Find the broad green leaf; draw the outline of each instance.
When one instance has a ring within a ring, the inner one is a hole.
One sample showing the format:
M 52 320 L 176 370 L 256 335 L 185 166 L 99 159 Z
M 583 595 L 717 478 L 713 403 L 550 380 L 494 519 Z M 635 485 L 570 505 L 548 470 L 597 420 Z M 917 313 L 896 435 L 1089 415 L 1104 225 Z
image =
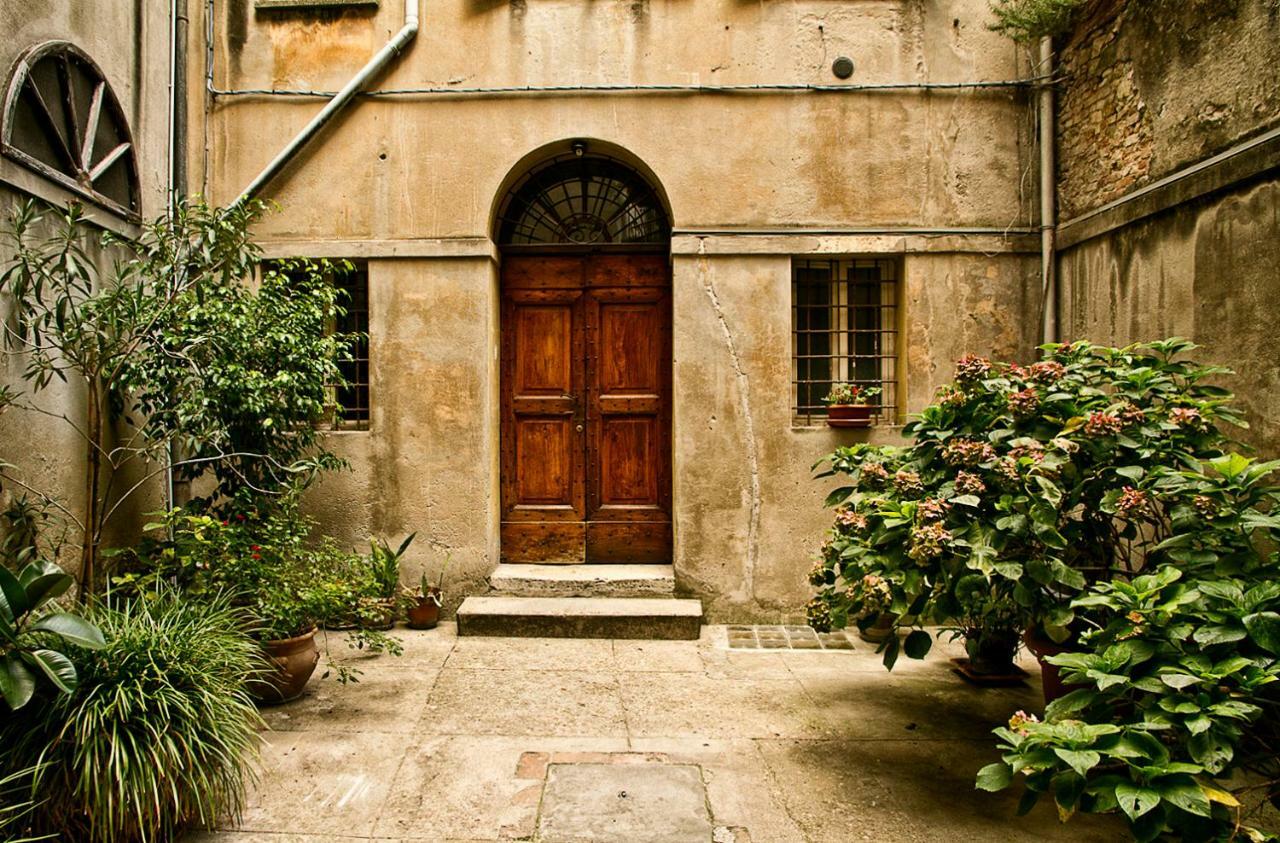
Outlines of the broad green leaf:
M 911 659 L 924 659 L 932 648 L 932 635 L 925 630 L 915 630 L 908 635 L 903 644 L 903 650 Z
M 35 678 L 23 663 L 13 654 L 0 661 L 0 694 L 12 710 L 16 710 L 24 706 L 31 698 L 35 689 Z
M 80 617 L 69 613 L 55 613 L 42 618 L 32 625 L 31 629 L 50 632 L 59 636 L 71 643 L 90 649 L 102 649 L 106 643 L 100 630 L 96 626 Z
M 1012 778 L 1012 771 L 1008 765 L 1002 762 L 997 762 L 985 766 L 978 772 L 975 787 L 981 790 L 992 792 L 1003 790 L 1011 784 Z
M 1181 690 L 1196 684 L 1200 681 L 1197 677 L 1182 673 L 1161 674 L 1161 680 L 1170 687 Z
M 1245 629 L 1239 626 L 1222 624 L 1216 624 L 1198 628 L 1193 636 L 1194 640 L 1203 646 L 1210 646 L 1218 644 L 1229 643 L 1243 639 L 1247 634 Z
M 1189 777 L 1179 777 L 1163 782 L 1159 785 L 1161 796 L 1170 803 L 1183 810 L 1198 816 L 1208 817 L 1210 813 L 1210 806 L 1208 798 L 1199 784 Z
M 1244 617 L 1245 626 L 1251 637 L 1259 646 L 1276 655 L 1280 655 L 1280 614 L 1273 612 L 1261 612 Z
M 27 600 L 29 606 L 33 609 L 38 608 L 46 602 L 55 599 L 68 591 L 74 582 L 73 578 L 64 572 L 59 571 L 41 575 L 33 580 L 26 588 Z
M 0 599 L 3 603 L 2 611 L 10 618 L 17 618 L 23 615 L 30 607 L 27 602 L 25 589 L 21 585 L 18 579 L 4 566 L 0 566 Z
M 1235 754 L 1231 742 L 1216 734 L 1214 729 L 1191 736 L 1187 745 L 1190 756 L 1210 773 L 1215 775 L 1223 770 L 1230 762 Z
M 1117 800 L 1121 809 L 1131 820 L 1135 820 L 1153 809 L 1159 804 L 1161 797 L 1159 792 L 1128 782 L 1117 784 L 1115 791 Z
M 29 658 L 29 662 L 40 669 L 53 685 L 64 693 L 69 693 L 74 690 L 78 681 L 74 664 L 64 654 L 48 649 L 39 649 L 26 654 Z
M 1062 748 L 1055 748 L 1054 752 L 1061 760 L 1065 762 L 1082 777 L 1087 775 L 1088 771 L 1100 763 L 1101 757 L 1098 752 L 1091 750 L 1073 750 Z

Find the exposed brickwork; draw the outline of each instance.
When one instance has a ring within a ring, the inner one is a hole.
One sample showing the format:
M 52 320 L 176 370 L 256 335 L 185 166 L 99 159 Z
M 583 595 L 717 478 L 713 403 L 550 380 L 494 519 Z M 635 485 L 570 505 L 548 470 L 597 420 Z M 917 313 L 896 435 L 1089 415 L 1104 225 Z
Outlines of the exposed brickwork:
M 1069 219 L 1280 123 L 1280 0 L 1094 0 L 1083 12 L 1073 33 L 1059 44 L 1060 68 L 1058 143 L 1061 218 Z
M 1090 22 L 1096 24 L 1062 51 L 1061 70 L 1067 81 L 1059 93 L 1058 137 L 1060 194 L 1060 212 L 1066 219 L 1126 194 L 1149 177 L 1154 153 L 1153 128 L 1148 116 L 1148 108 L 1139 91 L 1133 61 L 1118 58 L 1117 44 L 1125 18 L 1118 3 Z

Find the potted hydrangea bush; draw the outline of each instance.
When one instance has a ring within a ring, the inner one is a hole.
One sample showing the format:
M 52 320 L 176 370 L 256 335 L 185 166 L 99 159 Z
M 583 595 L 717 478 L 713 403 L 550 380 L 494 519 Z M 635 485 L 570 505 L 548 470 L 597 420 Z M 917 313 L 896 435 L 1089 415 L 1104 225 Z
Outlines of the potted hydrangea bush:
M 1045 346 L 1043 358 L 1028 367 L 967 356 L 958 363 L 955 382 L 941 389 L 936 401 L 903 429 L 913 444 L 892 450 L 861 445 L 837 450 L 820 476 L 844 475 L 850 481 L 829 496 L 837 522 L 813 579 L 820 589 L 811 611 L 816 622 L 869 624 L 866 606 L 887 603 L 900 628 L 917 628 L 901 645 L 910 656 L 927 654 L 931 640 L 921 626 L 980 620 L 965 636 L 968 643 L 994 624 L 1021 628 L 1034 651 L 1071 646 L 1083 629 L 1072 601 L 1092 584 L 1151 562 L 1151 553 L 1170 533 L 1178 502 L 1158 501 L 1145 486 L 1159 470 L 1176 470 L 1222 455 L 1228 440 L 1219 425 L 1244 423 L 1228 404 L 1229 394 L 1210 382 L 1225 371 L 1184 359 L 1195 345 L 1174 339 L 1118 349 L 1079 343 Z M 899 640 L 895 635 L 884 642 L 888 665 L 898 656 Z M 966 578 L 976 575 L 987 584 L 977 592 Z M 1174 559 L 1186 553 L 1171 547 L 1157 552 Z M 983 593 L 984 606 L 970 606 L 974 593 Z

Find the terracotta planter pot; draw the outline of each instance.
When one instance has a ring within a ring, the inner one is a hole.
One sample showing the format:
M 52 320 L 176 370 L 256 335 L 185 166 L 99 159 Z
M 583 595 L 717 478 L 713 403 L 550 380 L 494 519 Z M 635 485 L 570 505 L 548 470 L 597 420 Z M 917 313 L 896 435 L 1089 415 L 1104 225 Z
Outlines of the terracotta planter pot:
M 1037 659 L 1040 664 L 1045 705 L 1075 690 L 1085 686 L 1064 683 L 1058 666 L 1046 662 L 1045 658 L 1073 650 L 1068 644 L 1058 644 L 1037 631 L 1028 628 L 1023 635 L 1023 641 L 1029 650 Z
M 432 589 L 433 598 L 429 597 L 418 598 L 417 602 L 410 606 L 407 611 L 407 625 L 412 629 L 422 630 L 436 628 L 439 619 L 440 605 L 438 601 L 440 593 L 440 589 Z
M 864 630 L 860 629 L 858 634 L 861 639 L 869 643 L 881 644 L 894 634 L 893 625 L 897 617 L 892 614 L 881 614 L 874 625 Z
M 833 404 L 828 406 L 828 425 L 837 428 L 868 428 L 872 426 L 873 416 L 875 408 L 869 405 L 845 405 Z
M 316 632 L 314 628 L 306 633 L 292 638 L 262 642 L 262 646 L 272 668 L 269 672 L 249 683 L 250 692 L 260 702 L 266 704 L 277 704 L 290 701 L 300 696 L 313 673 L 321 655 L 315 640 Z

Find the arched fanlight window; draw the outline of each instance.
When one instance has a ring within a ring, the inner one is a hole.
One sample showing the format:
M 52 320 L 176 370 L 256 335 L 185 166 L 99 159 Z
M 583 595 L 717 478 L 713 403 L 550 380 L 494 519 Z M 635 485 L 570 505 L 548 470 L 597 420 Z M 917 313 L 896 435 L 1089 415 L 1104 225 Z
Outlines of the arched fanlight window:
M 138 170 L 131 134 L 120 104 L 97 64 L 74 44 L 53 40 L 28 49 L 16 62 L 7 87 L 0 138 L 0 152 L 59 184 L 129 218 L 137 218 L 139 209 Z
M 670 228 L 666 213 L 653 188 L 635 171 L 610 158 L 587 156 L 559 158 L 533 171 L 513 188 L 504 202 L 500 214 L 499 243 L 504 246 L 591 246 L 611 244 L 660 244 L 669 240 Z

